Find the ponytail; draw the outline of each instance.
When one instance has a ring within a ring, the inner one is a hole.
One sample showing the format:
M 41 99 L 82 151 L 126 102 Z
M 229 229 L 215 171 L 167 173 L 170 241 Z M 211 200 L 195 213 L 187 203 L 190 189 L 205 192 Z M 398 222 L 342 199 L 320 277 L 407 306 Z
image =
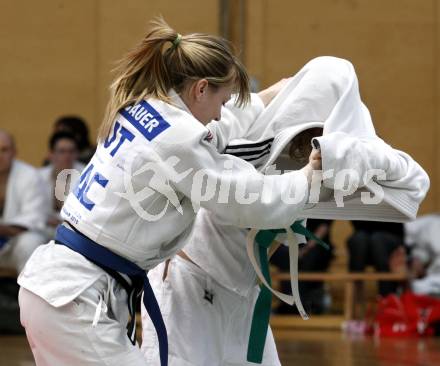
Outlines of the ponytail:
M 149 32 L 142 41 L 119 62 L 115 71 L 117 75 L 110 88 L 110 99 L 98 135 L 98 142 L 103 140 L 109 135 L 117 113 L 122 108 L 148 98 L 155 98 L 169 103 L 168 91 L 173 87 L 178 93 L 183 89 L 185 82 L 189 80 L 195 81 L 204 78 L 213 86 L 217 87 L 233 81 L 238 95 L 236 103 L 244 106 L 249 100 L 249 79 L 245 68 L 233 53 L 231 45 L 225 40 L 219 37 L 197 33 L 182 36 L 170 27 L 161 17 L 152 22 L 152 26 Z

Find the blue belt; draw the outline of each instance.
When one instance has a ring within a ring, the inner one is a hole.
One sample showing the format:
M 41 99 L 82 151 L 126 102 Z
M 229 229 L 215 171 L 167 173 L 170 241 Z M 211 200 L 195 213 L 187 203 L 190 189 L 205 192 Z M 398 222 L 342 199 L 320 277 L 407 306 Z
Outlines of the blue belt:
M 109 268 L 115 271 L 128 275 L 130 278 L 141 279 L 143 283 L 143 292 L 144 290 L 143 302 L 156 330 L 159 342 L 159 349 L 161 366 L 168 366 L 168 341 L 166 328 L 155 296 L 148 279 L 146 271 L 135 264 L 91 240 L 79 232 L 71 230 L 61 225 L 57 227 L 55 239 L 58 244 L 64 245 L 88 259 L 99 266 L 104 268 Z M 134 316 L 135 312 L 133 304 L 129 308 L 130 312 L 134 314 L 131 319 L 135 328 Z M 132 299 L 132 293 L 129 293 L 129 305 Z

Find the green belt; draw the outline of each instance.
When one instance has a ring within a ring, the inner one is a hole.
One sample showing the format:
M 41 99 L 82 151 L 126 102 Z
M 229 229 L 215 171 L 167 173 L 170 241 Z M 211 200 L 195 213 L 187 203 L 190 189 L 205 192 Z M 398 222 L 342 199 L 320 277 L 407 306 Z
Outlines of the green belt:
M 261 363 L 262 361 L 265 343 L 268 329 L 271 310 L 272 298 L 272 293 L 267 287 L 262 284 L 260 286 L 261 290 L 256 302 L 253 315 L 249 339 L 247 355 L 247 362 Z M 258 250 L 261 270 L 266 281 L 271 287 L 271 280 L 269 270 L 268 249 L 278 234 L 286 232 L 286 229 L 273 229 L 271 230 L 260 230 L 256 235 L 255 240 L 258 246 Z M 292 231 L 305 236 L 306 238 L 315 240 L 319 244 L 329 250 L 328 245 L 304 227 L 301 220 L 293 223 L 291 227 Z

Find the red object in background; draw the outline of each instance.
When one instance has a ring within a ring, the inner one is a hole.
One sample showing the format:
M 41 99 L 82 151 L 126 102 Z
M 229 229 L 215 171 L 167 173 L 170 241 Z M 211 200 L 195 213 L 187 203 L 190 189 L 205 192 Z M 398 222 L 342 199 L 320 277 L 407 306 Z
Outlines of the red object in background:
M 440 299 L 429 296 L 415 294 L 407 290 L 400 297 L 392 295 L 379 299 L 377 306 L 376 313 L 373 320 L 373 328 L 368 332 L 377 336 L 390 337 L 434 336 L 434 323 L 440 321 Z

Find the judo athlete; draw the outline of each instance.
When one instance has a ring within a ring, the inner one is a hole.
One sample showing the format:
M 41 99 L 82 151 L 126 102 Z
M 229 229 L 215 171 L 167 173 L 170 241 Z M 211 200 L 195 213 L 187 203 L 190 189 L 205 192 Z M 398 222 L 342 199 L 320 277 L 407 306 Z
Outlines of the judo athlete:
M 256 170 L 252 164 L 234 156 L 219 153 L 207 124 L 213 120 L 220 120 L 222 107 L 236 91 L 236 105 L 253 110 L 257 108 L 250 96 L 248 75 L 226 41 L 219 37 L 196 33 L 181 36 L 162 20 L 157 20 L 138 46 L 123 59 L 112 87 L 107 112 L 99 134 L 97 151 L 82 173 L 77 185 L 64 203 L 61 214 L 64 221 L 57 229 L 55 240 L 36 249 L 17 280 L 21 287 L 19 297 L 21 317 L 37 366 L 49 365 L 78 366 L 117 365 L 144 366 L 147 362 L 135 342 L 134 299 L 143 291 L 143 302 L 157 332 L 161 365 L 168 365 L 168 345 L 166 328 L 146 273 L 179 251 L 194 220 L 196 207 L 202 207 L 215 213 L 224 220 L 244 228 L 273 228 L 288 226 L 298 214 L 298 206 L 283 201 L 284 196 L 298 185 L 308 188 L 314 169 L 320 169 L 319 152 L 311 164 L 300 170 L 281 175 L 267 176 Z M 248 204 L 241 204 L 236 198 L 223 205 L 222 192 L 216 190 L 209 200 L 200 192 L 204 177 L 211 182 L 227 181 L 233 198 L 238 186 L 246 180 L 246 189 L 261 197 L 266 186 L 273 187 L 271 194 Z M 224 133 L 232 140 L 236 129 L 232 128 Z
M 413 219 L 429 187 L 429 180 L 423 169 L 408 155 L 392 148 L 376 136 L 368 110 L 360 99 L 356 74 L 350 62 L 332 57 L 321 57 L 311 61 L 286 83 L 273 100 L 258 113 L 255 120 L 239 139 L 231 141 L 223 131 L 223 125 L 238 124 L 249 119 L 228 103 L 220 121 L 215 121 L 208 125 L 220 151 L 237 156 L 251 163 L 266 174 L 275 174 L 272 164 L 279 170 L 296 170 L 308 163 L 312 139 L 317 140 L 321 150 L 323 171 L 343 172 L 350 167 L 362 178 L 370 169 L 381 169 L 387 174 L 378 189 L 371 180 L 358 184 L 359 189 L 353 192 L 338 185 L 334 178 L 326 179 L 318 192 L 320 200 L 310 203 L 299 201 L 293 203 L 298 209 L 298 214 L 290 224 L 299 219 L 310 217 L 326 219 L 357 219 L 405 221 Z M 259 361 L 249 355 L 249 340 L 254 307 L 260 291 L 254 269 L 246 248 L 248 230 L 230 224 L 213 212 L 201 209 L 180 253 L 167 263 L 163 263 L 148 273 L 151 284 L 161 306 L 169 337 L 169 357 L 171 365 L 211 365 L 215 366 L 250 365 L 256 362 L 269 366 L 280 364 L 270 327 L 264 342 L 264 353 Z M 151 322 L 143 308 L 143 338 L 142 349 L 149 365 L 158 365 L 158 345 Z M 373 191 L 379 194 L 381 189 L 385 190 L 383 201 L 368 205 L 362 203 L 361 196 Z M 340 198 L 344 198 L 345 206 L 340 206 Z M 280 236 L 277 241 L 286 240 Z M 295 301 L 300 306 L 298 296 Z M 367 187 L 374 187 L 370 192 Z

